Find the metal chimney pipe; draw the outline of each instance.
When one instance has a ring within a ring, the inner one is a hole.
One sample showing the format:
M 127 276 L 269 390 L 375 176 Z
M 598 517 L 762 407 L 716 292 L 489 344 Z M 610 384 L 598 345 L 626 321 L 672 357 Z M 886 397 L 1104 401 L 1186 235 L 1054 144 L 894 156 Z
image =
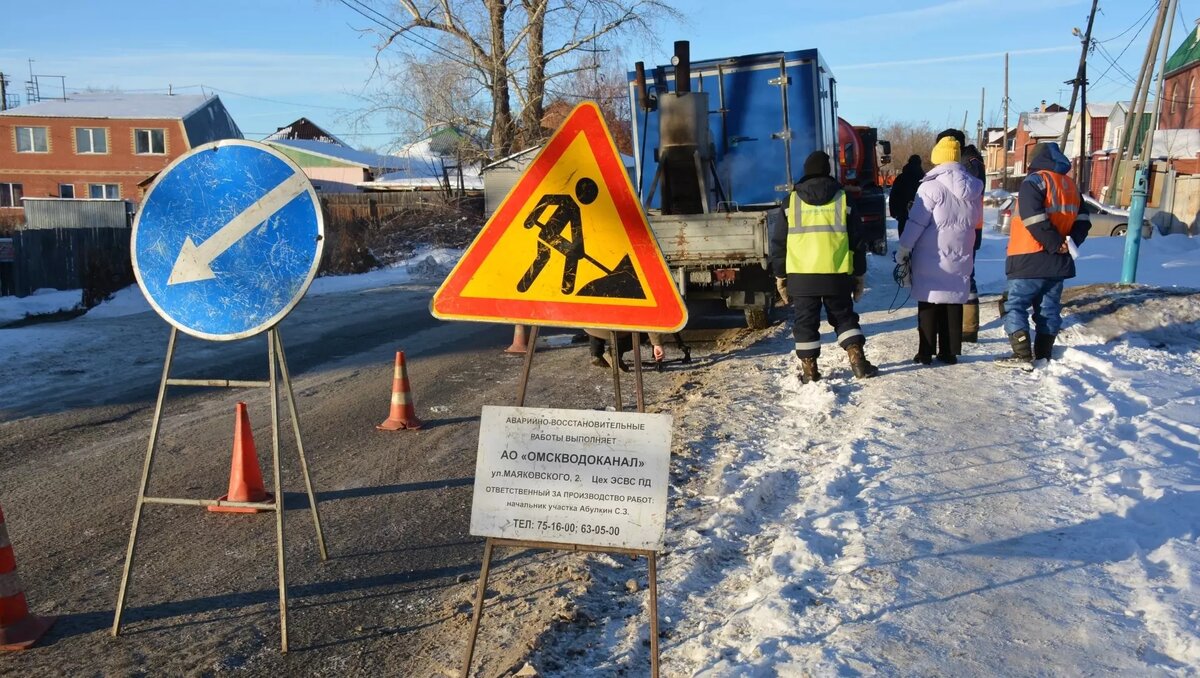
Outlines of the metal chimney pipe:
M 651 109 L 646 80 L 644 62 L 639 61 L 635 63 L 635 81 L 638 94 L 639 105 L 642 110 L 646 111 Z
M 675 67 L 675 90 L 677 94 L 689 93 L 691 91 L 690 86 L 690 45 L 689 41 L 684 40 L 674 42 L 674 57 L 671 61 Z

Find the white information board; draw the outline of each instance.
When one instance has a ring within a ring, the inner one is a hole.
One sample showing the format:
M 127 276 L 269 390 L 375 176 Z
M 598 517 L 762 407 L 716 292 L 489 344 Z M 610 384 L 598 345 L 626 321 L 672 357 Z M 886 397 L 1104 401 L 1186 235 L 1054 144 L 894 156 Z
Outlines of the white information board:
M 663 548 L 672 426 L 671 415 L 558 409 L 485 406 L 482 412 L 470 531 L 475 536 L 658 551 Z

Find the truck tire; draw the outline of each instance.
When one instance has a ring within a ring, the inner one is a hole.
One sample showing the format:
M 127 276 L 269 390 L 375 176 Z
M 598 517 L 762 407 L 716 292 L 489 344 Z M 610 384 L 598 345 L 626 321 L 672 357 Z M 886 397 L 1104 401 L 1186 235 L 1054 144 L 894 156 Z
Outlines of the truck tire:
M 746 324 L 749 329 L 756 330 L 766 329 L 769 325 L 769 315 L 767 307 L 756 306 L 752 307 L 748 307 L 744 309 Z

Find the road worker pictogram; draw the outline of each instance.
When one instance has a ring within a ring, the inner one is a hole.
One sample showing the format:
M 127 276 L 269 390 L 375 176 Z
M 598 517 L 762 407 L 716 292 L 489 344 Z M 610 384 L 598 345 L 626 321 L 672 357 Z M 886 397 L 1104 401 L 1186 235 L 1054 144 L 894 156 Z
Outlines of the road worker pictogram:
M 677 331 L 687 322 L 686 310 L 637 199 L 627 174 L 596 105 L 587 101 L 574 110 L 528 168 L 439 289 L 430 307 L 435 318 L 500 322 L 569 327 L 600 327 L 645 331 Z

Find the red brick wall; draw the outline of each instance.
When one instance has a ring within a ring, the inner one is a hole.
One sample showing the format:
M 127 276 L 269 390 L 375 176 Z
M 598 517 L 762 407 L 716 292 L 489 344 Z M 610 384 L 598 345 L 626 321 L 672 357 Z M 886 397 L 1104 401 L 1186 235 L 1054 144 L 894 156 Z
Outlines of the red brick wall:
M 138 183 L 162 169 L 174 159 L 189 149 L 186 134 L 181 120 L 149 120 L 103 119 L 2 116 L 0 120 L 0 183 L 22 183 L 25 197 L 59 197 L 59 184 L 73 184 L 76 198 L 88 198 L 88 184 L 119 184 L 119 198 L 140 201 Z M 48 153 L 16 153 L 16 127 L 46 127 L 48 132 Z M 107 129 L 107 154 L 81 154 L 76 152 L 75 129 L 81 127 Z M 134 129 L 164 129 L 165 153 L 160 155 L 135 155 Z M 19 215 L 23 211 L 15 208 L 0 208 L 0 215 Z
M 1193 129 L 1200 128 L 1200 71 L 1199 64 L 1195 64 L 1191 67 L 1169 76 L 1164 83 L 1164 93 L 1163 107 L 1161 111 L 1159 129 Z

